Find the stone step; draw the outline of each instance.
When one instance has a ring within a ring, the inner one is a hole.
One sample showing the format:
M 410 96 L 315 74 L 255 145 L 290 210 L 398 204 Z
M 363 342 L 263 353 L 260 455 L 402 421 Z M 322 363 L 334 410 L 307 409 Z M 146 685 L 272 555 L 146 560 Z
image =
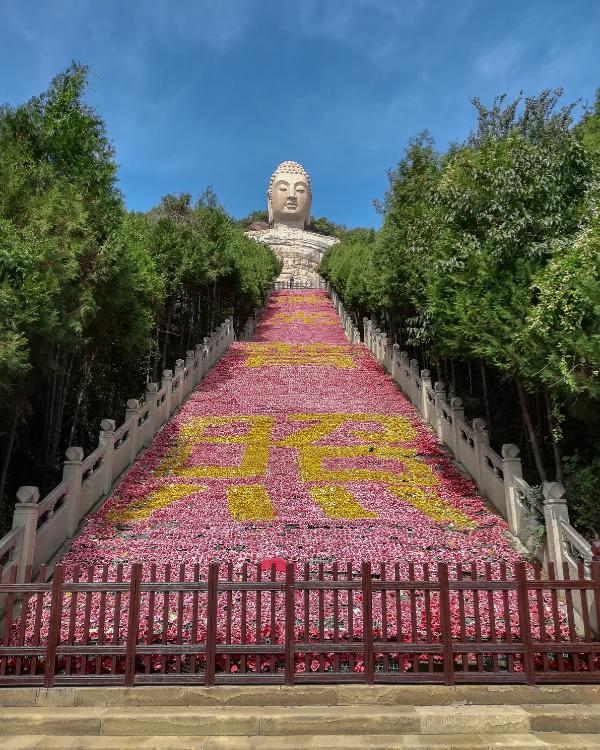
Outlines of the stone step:
M 571 732 L 575 727 L 579 733 L 600 734 L 600 705 L 596 705 L 456 706 L 388 706 L 366 705 L 341 706 L 255 707 L 208 706 L 164 707 L 156 706 L 108 707 L 0 708 L 0 735 L 98 735 L 119 737 L 128 736 L 233 736 L 344 735 L 458 735 L 476 732 L 487 734 L 526 734 L 532 732 Z
M 131 750 L 137 748 L 152 750 L 342 750 L 442 750 L 530 750 L 535 747 L 547 750 L 600 750 L 600 736 L 587 734 L 538 733 L 534 734 L 504 734 L 464 734 L 419 736 L 415 735 L 296 735 L 267 737 L 263 736 L 245 737 L 226 735 L 214 737 L 171 735 L 145 737 L 135 736 L 114 737 L 100 736 L 66 736 L 23 735 L 3 738 L 2 750 Z
M 467 705 L 600 704 L 600 685 L 564 685 L 532 687 L 520 685 L 480 686 L 476 685 L 460 686 L 388 685 L 376 686 L 354 685 L 308 686 L 220 686 L 211 688 L 167 686 L 124 688 L 115 687 L 23 688 L 0 688 L 0 707 L 63 706 L 185 706 L 189 705 L 208 706 L 248 706 L 269 705 L 273 706 L 344 705 L 398 705 L 415 706 L 463 704 Z

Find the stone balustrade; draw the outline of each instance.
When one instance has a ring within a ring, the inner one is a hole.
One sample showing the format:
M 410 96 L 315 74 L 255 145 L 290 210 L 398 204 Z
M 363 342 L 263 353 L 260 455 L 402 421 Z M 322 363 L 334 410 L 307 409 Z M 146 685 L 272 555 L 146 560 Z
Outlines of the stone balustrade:
M 118 428 L 112 419 L 102 419 L 97 448 L 85 458 L 83 449 L 73 445 L 66 450 L 62 481 L 42 499 L 37 487 L 23 486 L 18 490 L 11 531 L 0 539 L 0 566 L 3 571 L 2 581 L 6 580 L 15 564 L 20 582 L 29 566 L 34 577 L 42 565 L 50 561 L 66 540 L 74 536 L 83 517 L 108 495 L 115 483 L 136 458 L 223 355 L 235 339 L 232 320 L 228 319 L 193 349 L 188 350 L 184 359 L 177 359 L 173 370 L 164 370 L 160 384 L 148 383 L 143 398 L 127 400 L 125 420 Z M 256 310 L 243 329 L 242 338 L 250 338 L 262 311 Z
M 570 524 L 564 486 L 555 482 L 545 482 L 540 490 L 529 485 L 522 477 L 522 469 L 518 445 L 504 444 L 500 455 L 490 447 L 485 419 L 475 418 L 470 425 L 465 419 L 462 399 L 454 397 L 448 402 L 445 383 L 439 381 L 432 384 L 429 370 L 419 370 L 418 362 L 400 349 L 398 344 L 391 344 L 386 333 L 379 328 L 376 320 L 364 317 L 363 322 L 363 341 L 372 354 L 397 383 L 408 398 L 434 430 L 439 441 L 451 450 L 457 462 L 461 464 L 476 482 L 480 493 L 487 498 L 500 516 L 507 520 L 509 531 L 521 541 L 542 564 L 554 563 L 554 574 L 559 578 L 577 577 L 580 565 L 589 573 L 592 557 L 591 545 Z M 335 291 L 329 285 L 328 292 L 345 329 L 349 316 Z M 359 330 L 351 322 L 351 327 L 358 332 L 358 337 L 349 340 L 361 342 Z M 589 615 L 595 621 L 594 612 Z

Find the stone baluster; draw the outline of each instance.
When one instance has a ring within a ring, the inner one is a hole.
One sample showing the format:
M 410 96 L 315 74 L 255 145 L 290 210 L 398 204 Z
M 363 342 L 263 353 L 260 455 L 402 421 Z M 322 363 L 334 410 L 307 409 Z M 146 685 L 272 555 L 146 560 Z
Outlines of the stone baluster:
M 169 413 L 168 409 L 163 420 L 159 420 L 159 416 L 157 402 L 157 396 L 159 388 L 157 383 L 147 383 L 146 388 L 146 394 L 145 405 L 149 408 L 148 419 L 142 424 L 144 445 L 149 443 L 154 435 L 162 424 L 168 420 Z
M 421 395 L 418 389 L 416 381 L 419 375 L 419 367 L 418 360 L 413 358 L 409 362 L 411 381 L 411 388 L 409 396 L 413 404 L 417 409 L 421 410 L 422 405 L 421 400 Z
M 24 583 L 27 566 L 33 566 L 39 510 L 37 504 L 40 496 L 39 489 L 34 486 L 21 486 L 16 493 L 18 501 L 14 507 L 12 528 L 22 528 L 22 534 L 21 541 L 14 554 L 14 561 L 17 566 L 17 583 Z
M 446 403 L 445 383 L 441 381 L 436 381 L 434 384 L 434 406 L 433 425 L 439 440 L 443 441 L 444 434 L 443 429 L 444 415 L 442 405 Z
M 161 387 L 165 387 L 166 405 L 166 413 L 168 418 L 172 410 L 172 388 L 173 372 L 169 369 L 165 369 L 162 374 Z
M 462 443 L 461 430 L 459 425 L 459 421 L 464 422 L 465 414 L 464 412 L 463 401 L 460 397 L 453 397 L 450 403 L 452 418 L 453 444 L 454 442 L 453 451 L 456 459 L 460 464 L 462 461 Z
M 569 513 L 563 485 L 557 482 L 545 482 L 542 486 L 545 527 L 549 558 L 554 563 L 556 578 L 563 578 L 563 564 L 566 560 L 562 528 L 562 524 L 569 524 Z
M 518 537 L 520 529 L 520 513 L 517 501 L 517 492 L 514 479 L 515 477 L 522 478 L 522 464 L 519 454 L 519 447 L 515 444 L 502 444 L 502 468 L 504 479 L 504 487 L 508 526 L 511 533 Z
M 188 395 L 195 385 L 195 369 L 196 359 L 194 350 L 186 350 L 185 369 L 188 375 L 184 383 L 184 394 Z
M 402 389 L 405 394 L 410 394 L 410 381 L 408 372 L 410 368 L 409 361 L 409 354 L 405 351 L 401 351 L 399 357 L 400 355 L 399 372 L 399 377 L 398 381 Z
M 198 385 L 201 381 L 203 377 L 203 343 L 197 343 L 195 347 L 195 357 L 196 365 L 194 379 L 194 385 Z
M 183 401 L 184 383 L 184 369 L 185 363 L 183 359 L 177 359 L 175 365 L 175 375 L 179 376 L 174 397 L 174 406 L 179 407 Z
M 81 447 L 71 446 L 66 451 L 66 460 L 63 464 L 63 481 L 68 484 L 69 490 L 67 498 L 67 533 L 69 538 L 72 538 L 76 533 L 81 517 L 81 505 L 82 481 L 84 452 Z
M 373 339 L 373 345 L 372 352 L 377 361 L 380 361 L 379 352 L 381 332 L 381 328 L 375 328 Z
M 394 343 L 392 347 L 391 375 L 393 380 L 398 383 L 400 383 L 400 347 L 398 343 Z
M 212 331 L 209 337 L 209 365 L 211 370 L 215 365 L 217 361 L 218 357 L 217 352 L 217 336 L 215 331 Z
M 128 399 L 125 419 L 131 421 L 130 436 L 130 447 L 129 464 L 133 464 L 138 452 L 138 437 L 140 414 L 140 402 L 136 399 Z
M 485 457 L 485 451 L 489 444 L 489 436 L 486 427 L 486 421 L 481 418 L 475 418 L 472 423 L 474 434 L 474 451 L 477 458 L 477 468 L 478 476 L 474 477 L 478 485 L 481 494 L 487 496 L 487 484 L 486 480 L 487 474 L 487 463 Z
M 430 370 L 424 368 L 421 372 L 421 376 L 422 386 L 420 396 L 421 397 L 420 410 L 424 418 L 429 422 L 429 412 L 427 392 L 427 388 L 431 388 L 432 384 L 430 374 L 431 376 Z
M 100 424 L 101 430 L 99 434 L 99 446 L 104 446 L 104 454 L 102 463 L 103 479 L 103 494 L 108 495 L 112 486 L 113 476 L 115 432 L 116 426 L 115 421 L 110 419 L 103 419 Z
M 206 377 L 210 369 L 210 342 L 208 337 L 203 337 L 203 355 L 202 378 Z
M 367 317 L 363 317 L 363 340 L 368 349 L 370 346 L 370 329 L 369 331 L 370 322 Z
M 226 343 L 227 327 L 225 323 L 223 323 L 218 327 L 217 332 L 218 350 L 217 359 L 220 360 L 226 348 Z
M 388 341 L 387 332 L 383 331 L 380 337 L 380 353 L 379 360 L 385 370 L 388 371 L 389 369 L 388 354 Z

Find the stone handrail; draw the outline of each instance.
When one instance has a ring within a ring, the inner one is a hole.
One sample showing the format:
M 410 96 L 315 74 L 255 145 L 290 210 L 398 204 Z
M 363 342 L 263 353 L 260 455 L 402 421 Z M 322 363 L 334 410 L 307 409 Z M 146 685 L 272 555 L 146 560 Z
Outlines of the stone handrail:
M 418 362 L 389 341 L 386 333 L 379 328 L 376 320 L 364 317 L 363 322 L 363 342 L 434 430 L 439 440 L 451 450 L 455 458 L 477 483 L 480 493 L 489 500 L 499 514 L 507 520 L 509 529 L 544 565 L 552 561 L 556 577 L 563 577 L 565 572 L 576 577 L 579 560 L 589 567 L 592 559 L 592 546 L 570 525 L 564 486 L 555 482 L 543 483 L 541 493 L 523 479 L 518 445 L 504 444 L 500 455 L 490 447 L 485 419 L 476 418 L 470 426 L 465 420 L 462 398 L 452 398 L 448 404 L 444 382 L 432 383 L 429 370 L 419 370 Z M 344 326 L 356 329 L 336 292 L 328 284 L 328 292 Z
M 83 517 L 108 495 L 115 483 L 194 389 L 227 350 L 235 338 L 232 320 L 228 319 L 192 350 L 187 351 L 185 359 L 176 360 L 174 371 L 164 370 L 161 383 L 148 383 L 143 399 L 130 399 L 127 403 L 125 420 L 118 428 L 112 419 L 102 419 L 97 447 L 86 457 L 81 447 L 72 446 L 67 449 L 62 481 L 41 500 L 37 487 L 26 486 L 19 488 L 13 518 L 13 528 L 0 541 L 0 562 L 2 566 L 2 580 L 6 580 L 11 568 L 16 564 L 18 577 L 22 582 L 28 565 L 34 577 L 44 563 L 48 563 L 67 540 L 75 535 Z M 249 338 L 253 332 L 261 312 L 257 309 L 244 328 L 243 337 Z
M 564 544 L 564 554 L 570 566 L 576 567 L 580 561 L 583 562 L 586 573 L 589 574 L 591 564 L 593 557 L 591 544 L 568 523 L 563 520 L 560 523 Z

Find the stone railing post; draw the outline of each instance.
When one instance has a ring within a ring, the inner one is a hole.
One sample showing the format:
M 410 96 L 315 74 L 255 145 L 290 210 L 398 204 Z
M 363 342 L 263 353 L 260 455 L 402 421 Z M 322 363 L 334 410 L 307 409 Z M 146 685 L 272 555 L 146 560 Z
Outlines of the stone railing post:
M 439 440 L 443 442 L 443 426 L 444 416 L 441 404 L 446 402 L 445 383 L 441 381 L 436 381 L 434 384 L 434 405 L 435 409 L 434 420 L 434 428 Z M 453 450 L 453 445 L 448 446 Z
M 209 336 L 209 370 L 213 368 L 216 362 L 217 356 L 217 339 L 216 334 L 213 330 Z
M 217 359 L 220 360 L 226 348 L 227 325 L 223 323 L 218 326 L 217 331 L 218 355 Z
M 460 464 L 462 461 L 462 441 L 458 421 L 464 421 L 464 413 L 463 400 L 458 397 L 453 397 L 450 402 L 452 418 L 452 422 L 453 440 L 454 444 L 453 451 L 456 459 Z
M 114 420 L 104 418 L 100 424 L 101 430 L 99 434 L 99 446 L 104 446 L 104 452 L 102 468 L 103 470 L 103 494 L 107 495 L 110 491 L 113 479 L 113 466 L 115 434 L 116 425 Z
M 209 338 L 205 336 L 203 339 L 203 357 L 202 378 L 206 377 L 210 369 L 210 342 Z
M 129 464 L 133 463 L 137 455 L 137 448 L 140 412 L 140 402 L 136 399 L 129 399 L 127 402 L 127 406 L 125 418 L 131 421 L 130 436 L 130 445 Z
M 373 341 L 372 352 L 376 360 L 380 362 L 379 351 L 381 332 L 381 328 L 375 328 L 373 337 Z
M 160 427 L 164 422 L 157 424 L 156 414 L 158 410 L 157 403 L 157 395 L 159 388 L 157 383 L 146 383 L 146 397 L 145 402 L 149 407 L 148 422 L 150 427 L 146 427 L 145 442 L 150 442 Z M 165 423 L 168 419 L 169 415 L 168 412 L 165 416 Z
M 405 351 L 401 351 L 399 355 L 399 377 L 398 381 L 404 393 L 408 395 L 410 386 L 409 387 L 410 380 L 407 380 L 406 370 L 409 369 L 409 354 Z
M 69 538 L 74 536 L 78 528 L 81 517 L 81 506 L 82 480 L 84 452 L 81 447 L 72 446 L 67 449 L 65 454 L 67 459 L 63 464 L 63 481 L 67 483 L 69 487 L 69 491 L 67 499 L 67 508 L 68 512 L 67 521 L 68 525 L 67 532 Z
M 179 375 L 178 383 L 175 397 L 177 406 L 180 406 L 183 400 L 184 388 L 184 371 L 185 363 L 183 359 L 177 359 L 175 365 L 175 375 Z
M 165 388 L 166 405 L 166 409 L 167 419 L 168 419 L 171 412 L 172 396 L 172 385 L 173 373 L 171 369 L 167 369 L 163 371 L 161 383 L 161 388 Z
M 478 476 L 474 477 L 478 485 L 481 494 L 486 495 L 487 491 L 487 484 L 486 480 L 487 472 L 487 466 L 484 452 L 489 444 L 489 436 L 486 429 L 486 423 L 484 419 L 480 418 L 475 418 L 472 424 L 474 432 L 474 450 L 477 457 L 477 468 Z
M 388 339 L 387 334 L 385 331 L 381 333 L 380 340 L 380 361 L 385 371 L 389 373 L 388 348 Z
M 393 380 L 400 384 L 400 347 L 398 343 L 394 343 L 392 349 L 391 375 Z
M 202 354 L 203 348 L 203 344 L 199 343 L 195 347 L 195 360 L 197 363 L 197 367 L 195 368 L 194 381 L 194 386 L 196 385 L 201 381 L 203 376 L 202 369 L 203 358 Z
M 517 500 L 517 494 L 514 477 L 522 478 L 522 464 L 519 454 L 519 447 L 515 444 L 504 444 L 501 449 L 502 457 L 502 468 L 504 479 L 504 486 L 507 515 L 507 520 L 510 532 L 516 536 L 518 535 L 520 525 L 519 521 L 520 515 Z
M 418 360 L 412 358 L 409 363 L 411 376 L 411 389 L 409 395 L 410 399 L 415 407 L 420 411 L 422 406 L 421 399 L 421 395 L 417 387 L 416 380 L 419 375 L 419 369 Z
M 563 578 L 563 564 L 566 560 L 562 531 L 562 523 L 569 524 L 569 514 L 563 484 L 556 482 L 545 482 L 542 486 L 545 527 L 549 558 L 554 563 L 556 578 Z
M 184 384 L 184 392 L 186 395 L 190 393 L 193 388 L 195 384 L 195 379 L 196 375 L 194 366 L 196 361 L 195 354 L 195 350 L 186 350 L 185 366 L 185 370 L 187 370 L 188 376 Z
M 37 503 L 40 496 L 39 489 L 34 486 L 21 486 L 16 493 L 18 501 L 14 508 L 12 528 L 22 528 L 21 542 L 14 559 L 17 566 L 17 583 L 24 583 L 26 567 L 33 565 L 35 549 L 38 515 L 38 508 Z
M 367 317 L 363 317 L 363 343 L 369 348 L 370 339 L 369 336 L 369 328 L 370 322 Z
M 428 369 L 422 369 L 421 372 L 422 387 L 420 396 L 421 396 L 420 410 L 424 418 L 429 422 L 429 413 L 427 393 L 427 388 L 432 386 L 430 372 Z

